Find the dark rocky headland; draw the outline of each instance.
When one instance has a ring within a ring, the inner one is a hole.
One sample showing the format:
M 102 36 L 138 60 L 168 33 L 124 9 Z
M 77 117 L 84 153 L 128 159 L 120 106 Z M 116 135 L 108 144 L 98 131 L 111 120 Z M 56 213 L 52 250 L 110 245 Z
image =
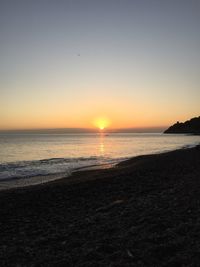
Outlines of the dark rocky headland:
M 153 155 L 136 157 L 120 164 L 115 168 L 104 170 L 95 170 L 75 173 L 71 178 L 63 179 L 46 184 L 18 189 L 13 189 L 0 192 L 0 266 L 80 266 L 91 267 L 104 266 L 171 266 L 200 266 L 200 145 L 194 148 Z
M 198 117 L 196 117 L 182 123 L 178 122 L 168 128 L 164 133 L 171 134 L 169 133 L 175 134 L 179 133 L 192 134 L 200 134 L 200 116 Z

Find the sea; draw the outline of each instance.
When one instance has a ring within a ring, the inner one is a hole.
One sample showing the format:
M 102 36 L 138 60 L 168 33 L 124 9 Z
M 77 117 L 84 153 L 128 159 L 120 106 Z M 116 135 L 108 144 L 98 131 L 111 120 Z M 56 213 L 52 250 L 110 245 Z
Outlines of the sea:
M 55 133 L 37 133 L 0 133 L 0 182 L 23 178 L 27 180 L 31 177 L 65 174 L 65 177 L 69 176 L 75 171 L 95 168 L 98 169 L 111 167 L 120 162 L 135 156 L 158 153 L 169 151 L 181 148 L 188 148 L 196 145 L 200 143 L 200 136 L 191 135 L 175 134 L 149 133 L 63 133 L 59 134 Z

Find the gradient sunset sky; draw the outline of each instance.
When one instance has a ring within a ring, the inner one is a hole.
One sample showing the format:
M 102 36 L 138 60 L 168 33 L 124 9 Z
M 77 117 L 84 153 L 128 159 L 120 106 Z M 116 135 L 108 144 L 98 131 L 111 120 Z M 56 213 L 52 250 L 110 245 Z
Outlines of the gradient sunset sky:
M 0 0 L 0 129 L 37 128 L 94 127 L 95 121 L 102 117 L 109 120 L 109 128 L 149 127 L 154 126 L 167 126 L 177 121 L 182 121 L 200 115 L 200 0 L 194 0 L 70 0 Z

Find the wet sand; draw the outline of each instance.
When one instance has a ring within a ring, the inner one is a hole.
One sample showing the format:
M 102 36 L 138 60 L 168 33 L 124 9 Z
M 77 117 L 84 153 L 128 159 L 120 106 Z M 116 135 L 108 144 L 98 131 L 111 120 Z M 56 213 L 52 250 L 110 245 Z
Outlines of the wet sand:
M 121 163 L 111 169 L 87 171 L 75 173 L 70 177 L 39 185 L 22 188 L 0 191 L 0 266 L 124 266 L 200 266 L 200 145 L 194 148 L 153 155 L 137 157 Z

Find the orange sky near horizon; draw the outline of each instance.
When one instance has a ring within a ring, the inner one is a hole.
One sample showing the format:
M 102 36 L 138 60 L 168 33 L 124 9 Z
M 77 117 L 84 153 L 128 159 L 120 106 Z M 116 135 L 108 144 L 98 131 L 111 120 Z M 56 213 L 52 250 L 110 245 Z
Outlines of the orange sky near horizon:
M 98 103 L 93 100 L 93 103 L 82 105 L 77 109 L 79 105 L 73 106 L 72 102 L 70 106 L 59 103 L 50 105 L 46 105 L 41 101 L 40 105 L 28 102 L 26 102 L 19 107 L 14 111 L 10 106 L 10 112 L 6 114 L 0 113 L 0 130 L 19 129 L 33 129 L 66 128 L 98 128 L 99 124 L 97 121 L 102 120 L 107 120 L 108 122 L 104 127 L 109 129 L 132 128 L 136 128 L 167 127 L 177 121 L 184 121 L 196 116 L 199 115 L 194 109 L 186 113 L 178 106 L 171 109 L 163 108 L 163 103 L 150 105 L 149 102 L 142 105 L 135 103 L 132 104 L 131 101 L 113 102 L 111 100 L 107 101 L 107 105 Z
M 20 87 L 16 83 L 17 93 L 12 96 L 4 94 L 4 100 L 0 106 L 0 129 L 14 129 L 57 128 L 96 128 L 94 121 L 101 117 L 106 118 L 109 122 L 108 129 L 152 127 L 167 127 L 177 121 L 184 121 L 194 117 L 199 116 L 199 112 L 198 98 L 195 94 L 193 95 L 188 91 L 180 98 L 181 90 L 175 90 L 172 86 L 171 90 L 158 90 L 158 87 L 153 88 L 145 86 L 139 90 L 123 87 L 115 89 L 107 87 L 101 88 L 94 85 L 91 87 L 95 89 L 81 87 L 76 90 L 77 94 L 72 94 L 73 90 L 67 90 L 65 84 L 60 84 L 60 89 L 55 90 L 51 85 L 47 85 L 41 89 L 34 90 L 34 85 L 28 90 L 26 90 L 26 85 Z

